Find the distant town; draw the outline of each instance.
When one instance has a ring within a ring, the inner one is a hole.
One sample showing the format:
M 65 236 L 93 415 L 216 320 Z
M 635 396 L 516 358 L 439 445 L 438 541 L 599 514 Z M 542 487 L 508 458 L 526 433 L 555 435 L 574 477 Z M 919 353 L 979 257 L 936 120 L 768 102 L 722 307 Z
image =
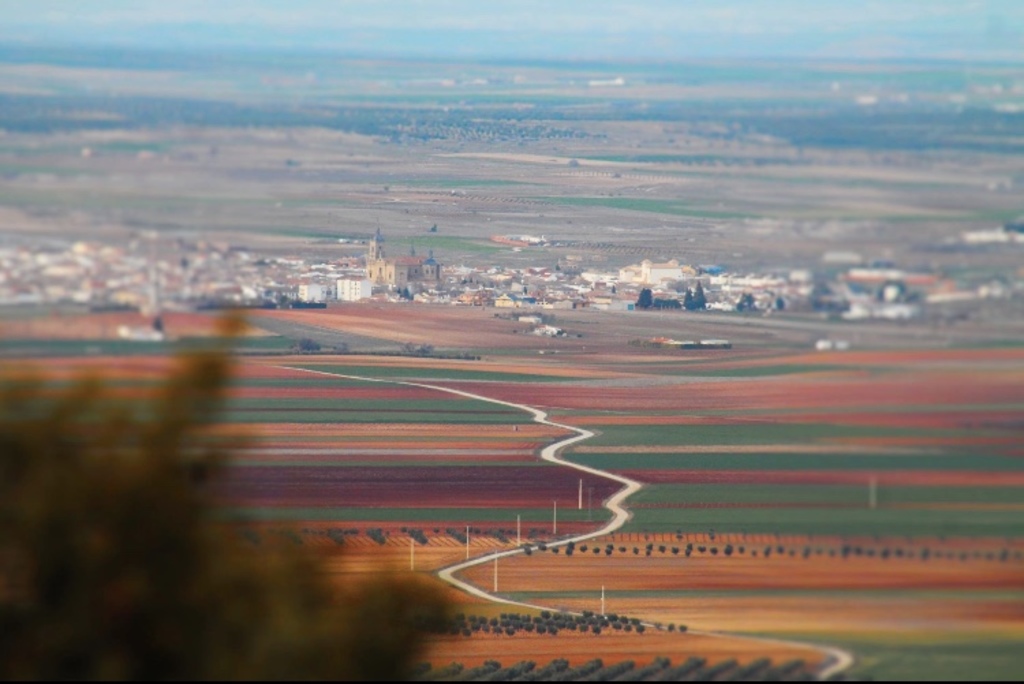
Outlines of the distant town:
M 519 268 L 444 263 L 443 255 L 419 254 L 411 247 L 405 250 L 380 231 L 366 239 L 339 238 L 338 243 L 363 252 L 323 261 L 298 256 L 258 254 L 227 242 L 180 238 L 170 239 L 140 235 L 119 245 L 88 241 L 0 246 L 0 305 L 80 305 L 95 310 L 136 310 L 153 315 L 163 310 L 194 310 L 236 307 L 281 308 L 320 308 L 336 302 L 384 301 L 431 305 L 478 306 L 505 309 L 549 310 L 589 308 L 597 310 L 678 309 L 726 312 L 815 312 L 823 316 L 851 320 L 876 319 L 896 321 L 925 317 L 931 307 L 1008 298 L 1024 290 L 1024 272 L 976 283 L 962 283 L 939 272 L 909 271 L 892 262 L 849 251 L 823 252 L 819 268 L 781 269 L 756 273 L 731 272 L 722 266 L 686 263 L 684 255 L 658 262 L 648 259 L 616 268 L 588 265 L 585 256 L 555 249 L 557 241 L 535 236 L 494 236 L 493 242 L 537 254 L 537 265 Z M 995 244 L 1010 249 L 1024 247 L 1024 226 L 1014 223 L 993 230 L 962 233 L 960 244 L 968 250 Z M 538 321 L 537 334 L 558 335 L 561 331 Z

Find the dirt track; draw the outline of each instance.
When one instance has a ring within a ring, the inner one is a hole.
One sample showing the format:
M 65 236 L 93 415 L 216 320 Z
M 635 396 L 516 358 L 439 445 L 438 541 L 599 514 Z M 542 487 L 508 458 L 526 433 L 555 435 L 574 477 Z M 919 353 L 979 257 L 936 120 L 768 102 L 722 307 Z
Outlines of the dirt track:
M 594 436 L 591 431 L 547 420 L 545 412 L 530 406 L 499 400 L 462 390 L 421 383 L 393 381 L 307 370 L 311 373 L 376 382 L 396 382 L 403 385 L 432 389 L 468 398 L 520 409 L 532 415 L 536 423 L 564 429 L 575 434 L 550 444 L 541 450 L 541 458 L 549 462 L 615 481 L 623 485 L 621 489 L 602 503 L 613 515 L 608 524 L 597 531 L 565 537 L 547 545 L 551 547 L 565 546 L 571 543 L 579 543 L 617 531 L 630 519 L 631 513 L 624 506 L 625 500 L 643 487 L 639 482 L 625 477 L 561 459 L 558 453 L 566 447 Z M 550 607 L 515 601 L 489 593 L 457 577 L 456 573 L 488 563 L 494 563 L 497 574 L 498 560 L 523 554 L 522 547 L 509 550 L 500 550 L 446 567 L 437 572 L 440 579 L 474 597 L 489 601 L 535 609 L 546 609 Z M 819 679 L 826 680 L 852 666 L 854 659 L 850 653 L 837 648 L 776 639 L 748 638 L 790 649 L 814 649 L 826 657 L 817 675 Z M 706 632 L 692 632 L 699 636 L 737 638 L 732 636 Z

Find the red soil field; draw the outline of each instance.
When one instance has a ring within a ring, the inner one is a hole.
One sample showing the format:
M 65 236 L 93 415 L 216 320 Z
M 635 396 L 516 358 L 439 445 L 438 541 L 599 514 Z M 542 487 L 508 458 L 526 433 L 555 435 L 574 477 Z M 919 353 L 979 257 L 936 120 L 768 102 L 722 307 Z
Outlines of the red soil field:
M 339 356 L 326 359 L 305 357 L 281 361 L 307 366 L 326 365 L 331 367 L 330 373 L 346 374 L 345 366 L 355 366 L 351 375 L 360 376 L 367 373 L 363 369 L 367 367 L 395 369 L 402 369 L 404 375 L 415 378 L 417 369 L 465 371 L 500 374 L 524 374 L 546 376 L 560 383 L 570 379 L 605 378 L 608 374 L 571 367 L 555 366 L 547 363 L 499 360 L 472 361 L 402 357 Z M 449 386 L 453 381 L 426 378 L 412 381 Z M 465 384 L 468 389 L 492 382 L 502 383 L 499 374 L 496 380 L 473 381 Z M 511 386 L 533 387 L 534 382 L 525 385 L 513 379 Z M 397 376 L 395 381 L 402 381 Z
M 329 445 L 322 439 L 311 439 L 304 445 L 301 439 L 280 440 L 279 444 L 292 448 L 299 448 L 305 446 L 320 448 L 334 447 L 347 450 L 362 449 L 431 449 L 446 448 L 462 450 L 473 449 L 483 451 L 518 453 L 523 452 L 532 452 L 545 442 L 539 441 L 474 440 L 470 439 L 446 440 L 440 445 L 436 441 L 423 441 L 415 439 L 391 440 L 384 438 L 377 440 L 364 438 L 360 440 L 346 439 L 341 443 L 331 437 Z M 255 447 L 264 447 L 265 443 L 261 442 Z
M 578 475 L 566 468 L 550 466 L 508 467 L 473 466 L 463 467 L 336 468 L 332 467 L 249 467 L 238 465 L 231 468 L 218 488 L 219 498 L 234 505 L 282 507 L 291 506 L 303 507 L 318 506 L 334 507 L 357 506 L 398 508 L 439 507 L 535 508 L 551 506 L 553 500 L 559 499 L 568 505 L 577 501 Z M 619 490 L 619 484 L 607 480 L 592 478 L 593 496 L 599 501 Z
M 67 380 L 85 375 L 98 376 L 106 380 L 138 379 L 155 380 L 165 380 L 170 369 L 178 363 L 174 358 L 153 356 L 154 357 L 81 357 L 34 359 L 18 359 L 15 367 L 9 363 L 0 362 L 0 369 L 38 373 L 55 380 Z
M 550 340 L 522 333 L 531 328 L 528 324 L 495 318 L 493 308 L 419 306 L 383 306 L 371 303 L 362 303 L 328 307 L 321 310 L 281 310 L 261 312 L 254 322 L 258 325 L 259 317 L 267 317 L 330 329 L 340 330 L 353 334 L 401 343 L 429 344 L 440 347 L 459 348 L 541 348 L 550 344 Z M 471 342 L 466 336 L 466 330 L 473 330 Z
M 814 556 L 809 559 L 774 555 L 770 559 L 749 557 L 664 556 L 657 552 L 651 557 L 614 554 L 611 558 L 578 552 L 571 557 L 542 552 L 503 560 L 499 566 L 499 589 L 504 592 L 533 591 L 578 592 L 589 587 L 593 594 L 590 598 L 538 597 L 533 600 L 564 609 L 598 609 L 601 585 L 607 589 L 606 610 L 667 622 L 685 623 L 692 629 L 726 629 L 750 631 L 801 632 L 904 631 L 909 629 L 1007 631 L 1024 635 L 1024 598 L 973 596 L 965 592 L 1002 590 L 1017 592 L 1023 587 L 1020 561 L 1000 562 L 972 559 L 968 561 L 852 557 L 845 559 Z M 491 587 L 493 568 L 476 567 L 463 574 L 480 586 Z M 657 594 L 677 590 L 700 592 L 751 591 L 750 595 Z M 629 591 L 655 592 L 651 595 L 617 595 Z M 907 591 L 924 591 L 923 595 L 903 594 Z M 616 545 L 632 546 L 629 542 L 616 541 Z
M 982 560 L 958 561 L 934 558 L 926 562 L 916 558 L 851 557 L 847 559 L 816 556 L 807 559 L 774 553 L 770 558 L 758 557 L 747 555 L 729 557 L 694 554 L 691 558 L 658 553 L 645 557 L 642 542 L 618 542 L 616 546 L 641 547 L 640 555 L 616 553 L 609 557 L 577 551 L 571 558 L 562 553 L 536 552 L 530 556 L 517 556 L 499 561 L 499 586 L 502 592 L 545 591 L 579 591 L 590 587 L 599 594 L 602 584 L 608 592 L 692 590 L 711 591 L 746 590 L 770 591 L 787 590 L 845 590 L 1008 589 L 1021 589 L 1023 564 L 1019 561 L 1002 562 Z M 463 572 L 465 578 L 482 587 L 490 587 L 494 568 L 486 564 Z
M 282 457 L 325 456 L 350 460 L 356 457 L 377 456 L 384 458 L 393 456 L 408 461 L 422 460 L 427 463 L 445 458 L 458 459 L 475 457 L 493 459 L 536 461 L 536 449 L 539 444 L 524 442 L 506 443 L 459 441 L 448 440 L 442 443 L 399 441 L 353 441 L 337 446 L 335 441 L 268 440 L 261 439 L 248 446 L 241 456 L 255 458 L 278 456 Z
M 502 517 L 498 519 L 489 520 L 481 518 L 469 520 L 461 518 L 457 519 L 420 521 L 415 520 L 402 522 L 394 519 L 377 521 L 361 521 L 357 524 L 331 522 L 302 523 L 302 528 L 312 525 L 325 525 L 329 527 L 339 527 L 378 528 L 391 531 L 394 538 L 387 544 L 396 543 L 408 552 L 407 535 L 400 532 L 401 527 L 421 528 L 425 532 L 433 545 L 436 536 L 432 530 L 436 528 L 443 530 L 449 527 L 464 529 L 467 523 L 485 530 L 501 528 L 514 535 L 515 521 L 515 510 L 510 510 L 510 514 L 499 513 Z M 524 520 L 521 525 L 523 542 L 551 540 L 551 524 L 550 520 L 530 522 Z M 570 522 L 559 519 L 558 524 L 559 535 L 594 531 L 602 523 L 581 521 Z M 444 537 L 445 543 L 457 545 L 464 550 L 464 545 L 450 538 Z M 528 540 L 528 532 L 532 529 L 537 530 L 537 534 L 533 540 Z M 500 544 L 495 540 L 489 538 L 485 547 L 491 549 L 487 544 L 494 544 L 496 549 Z M 382 548 L 374 543 L 366 542 L 371 549 Z M 286 523 L 291 526 L 299 523 Z M 478 540 L 474 535 L 471 541 Z
M 459 662 L 470 668 L 493 658 L 508 666 L 523 660 L 533 660 L 541 666 L 556 658 L 566 658 L 574 666 L 600 656 L 607 666 L 628 659 L 643 665 L 657 657 L 670 657 L 674 664 L 680 664 L 691 656 L 703 657 L 712 663 L 733 658 L 744 663 L 766 656 L 778 663 L 801 658 L 813 666 L 820 662 L 822 654 L 812 649 L 759 641 L 741 637 L 670 633 L 648 630 L 645 634 L 608 632 L 597 635 L 563 631 L 556 636 L 519 633 L 513 637 L 476 634 L 472 637 L 430 636 L 426 660 L 439 668 L 451 662 Z M 368 575 L 383 572 L 407 573 L 410 560 L 408 539 L 396 531 L 384 547 L 363 536 L 347 538 L 345 546 L 339 548 L 327 539 L 320 548 L 325 570 L 339 586 L 354 586 Z M 464 546 L 455 539 L 430 537 L 428 546 L 416 545 L 415 560 L 417 575 L 464 559 Z M 468 614 L 495 616 L 502 612 L 532 613 L 530 609 L 487 602 L 450 588 L 444 588 L 445 593 L 458 610 Z M 503 546 L 495 539 L 474 537 L 471 541 L 471 552 L 474 556 Z M 323 529 L 326 524 L 309 524 L 310 529 Z M 305 543 L 309 544 L 312 537 L 304 536 Z M 271 528 L 262 527 L 264 535 Z
M 241 467 L 252 461 L 262 464 L 273 463 L 283 465 L 297 462 L 305 466 L 312 462 L 335 465 L 354 464 L 364 464 L 368 462 L 383 464 L 401 464 L 407 468 L 410 461 L 426 466 L 433 461 L 449 464 L 453 462 L 469 465 L 478 465 L 488 463 L 530 463 L 536 460 L 531 453 L 515 454 L 484 454 L 475 451 L 466 453 L 448 453 L 436 455 L 404 454 L 385 454 L 373 452 L 337 454 L 301 453 L 249 453 L 236 457 L 233 463 Z
M 511 517 L 499 521 L 453 520 L 397 522 L 393 520 L 352 522 L 310 521 L 279 523 L 273 522 L 236 523 L 232 525 L 239 530 L 255 530 L 262 538 L 271 540 L 298 535 L 303 546 L 314 551 L 336 570 L 354 567 L 366 569 L 393 568 L 404 571 L 409 568 L 411 538 L 403 528 L 420 529 L 428 539 L 426 546 L 416 542 L 414 555 L 416 572 L 432 571 L 466 559 L 465 543 L 448 535 L 445 531 L 450 527 L 462 532 L 468 524 L 479 530 L 470 534 L 470 556 L 474 557 L 515 547 L 515 518 Z M 523 542 L 546 539 L 551 525 L 524 522 L 521 529 Z M 580 533 L 593 530 L 598 523 L 559 523 L 559 531 L 567 534 Z M 357 535 L 344 535 L 344 543 L 340 545 L 328 536 L 327 531 L 332 530 L 359 530 Z M 383 546 L 365 534 L 366 529 L 382 529 L 386 540 Z M 509 541 L 502 542 L 490 533 L 498 529 L 503 530 Z M 539 536 L 529 539 L 530 530 L 537 530 Z
M 339 328 L 349 332 L 399 342 L 429 343 L 436 346 L 457 347 L 466 345 L 465 329 L 473 329 L 472 346 L 515 348 L 537 346 L 539 342 L 537 337 L 513 334 L 513 330 L 526 330 L 527 324 L 494 318 L 494 309 L 446 307 L 417 307 L 428 311 L 411 316 L 401 307 L 380 307 L 372 305 L 337 307 L 315 312 L 271 312 L 278 315 L 300 313 L 305 315 L 300 318 L 287 317 L 300 322 L 332 328 Z
M 401 439 L 407 442 L 421 440 L 429 442 L 432 447 L 440 440 L 493 438 L 497 440 L 507 437 L 518 439 L 525 437 L 542 439 L 546 441 L 566 434 L 563 429 L 526 423 L 519 425 L 515 432 L 510 425 L 474 425 L 401 423 L 391 424 L 369 423 L 313 424 L 297 423 L 274 423 L 270 424 L 222 425 L 216 427 L 219 433 L 282 438 L 297 437 L 304 439 L 349 439 L 353 437 L 364 439 Z
M 475 635 L 468 638 L 460 636 L 435 636 L 430 638 L 427 661 L 439 668 L 452 662 L 460 662 L 468 668 L 482 664 L 485 660 L 496 660 L 504 666 L 510 666 L 524 660 L 533 660 L 540 667 L 557 658 L 567 659 L 572 667 L 600 657 L 606 666 L 627 660 L 634 660 L 639 668 L 659 657 L 669 657 L 673 665 L 680 665 L 692 656 L 703 657 L 711 664 L 732 658 L 743 664 L 764 657 L 771 658 L 776 665 L 791 660 L 803 660 L 813 667 L 822 660 L 821 653 L 812 649 L 766 642 L 735 636 L 718 636 L 647 631 L 643 634 L 604 631 L 599 635 L 563 631 L 556 636 L 519 633 L 513 636 Z M 525 611 L 512 607 L 504 610 L 521 613 Z
M 643 615 L 647 620 L 688 624 L 691 629 L 742 632 L 793 633 L 803 640 L 807 634 L 819 634 L 822 641 L 856 634 L 897 640 L 921 638 L 933 644 L 952 634 L 954 639 L 968 635 L 970 639 L 1001 638 L 1021 639 L 1024 635 L 1024 603 L 974 596 L 967 599 L 952 592 L 947 596 L 932 595 L 925 598 L 909 598 L 895 593 L 889 597 L 838 593 L 834 595 L 780 596 L 697 596 L 676 599 L 660 598 L 614 597 L 607 609 L 623 613 Z M 594 600 L 566 599 L 561 602 L 569 609 L 594 609 Z
M 588 425 L 732 425 L 749 425 L 751 422 L 764 419 L 724 416 L 687 415 L 683 414 L 669 415 L 624 415 L 600 414 L 598 415 L 575 415 L 559 417 L 559 421 L 581 426 Z
M 319 537 L 322 543 L 314 546 L 314 537 L 309 535 L 303 536 L 304 544 L 318 549 L 329 571 L 335 573 L 372 573 L 387 569 L 404 572 L 409 571 L 411 559 L 417 573 L 426 573 L 465 560 L 465 545 L 457 540 L 447 536 L 440 537 L 430 534 L 427 546 L 417 543 L 410 559 L 410 538 L 396 528 L 378 525 L 370 525 L 389 531 L 392 535 L 387 544 L 381 545 L 364 535 L 348 536 L 343 546 L 339 546 L 328 537 Z M 515 544 L 503 544 L 493 537 L 472 535 L 470 545 L 471 557 L 495 551 L 512 548 Z M 459 528 L 463 525 L 450 524 L 451 527 Z
M 299 360 L 292 357 L 276 357 L 273 363 L 257 358 L 249 358 L 239 359 L 234 368 L 237 376 L 258 379 L 294 379 L 300 381 L 317 377 L 305 371 L 282 367 L 286 361 L 280 361 L 281 365 L 277 365 L 277 359 L 286 359 L 293 364 Z
M 915 412 L 812 413 L 793 414 L 787 413 L 773 416 L 773 421 L 791 423 L 821 423 L 928 429 L 985 428 L 996 428 L 1010 426 L 1020 430 L 1024 425 L 1024 416 L 1020 410 L 1009 410 L 976 410 Z
M 958 446 L 1013 447 L 1019 445 L 1019 438 L 1014 435 L 1008 435 L 1004 437 L 955 437 L 939 436 L 905 437 L 897 436 L 875 437 L 842 437 L 833 439 L 835 443 L 854 445 L 861 445 L 871 449 L 891 446 L 904 447 L 941 447 Z
M 595 387 L 564 383 L 554 384 L 532 383 L 528 385 L 496 382 L 472 383 L 453 381 L 437 382 L 451 388 L 483 394 L 487 396 L 515 403 L 522 403 L 541 408 L 555 408 L 581 410 L 682 410 L 687 404 L 681 396 L 685 389 L 680 385 L 661 385 L 645 388 L 641 386 L 633 387 Z
M 136 328 L 150 328 L 154 318 L 135 312 L 103 312 L 82 314 L 58 314 L 42 317 L 0 321 L 0 336 L 11 338 L 44 339 L 74 339 L 78 340 L 93 339 L 118 339 L 118 329 L 121 325 Z M 186 337 L 203 337 L 213 335 L 217 332 L 219 318 L 217 314 L 174 312 L 164 312 L 161 316 L 164 323 L 166 335 L 171 339 Z M 262 336 L 268 334 L 249 325 L 242 335 L 251 336 Z
M 785 364 L 802 365 L 826 364 L 832 366 L 836 365 L 865 366 L 873 367 L 888 366 L 900 369 L 929 366 L 949 367 L 963 364 L 982 365 L 997 363 L 1024 363 L 1024 349 L 1014 348 L 989 348 L 985 349 L 917 349 L 895 350 L 863 350 L 829 354 L 813 353 L 773 357 L 735 365 L 749 366 Z
M 232 396 L 240 398 L 290 399 L 328 399 L 357 401 L 362 400 L 380 400 L 403 401 L 409 400 L 448 401 L 458 398 L 449 394 L 427 389 L 394 385 L 388 385 L 378 388 L 332 387 L 277 387 L 273 388 L 243 387 L 231 389 Z M 438 410 L 442 409 L 444 405 L 439 405 Z
M 681 380 L 671 384 L 648 384 L 638 381 L 636 387 L 587 386 L 572 384 L 520 384 L 443 382 L 445 386 L 479 392 L 508 401 L 528 403 L 536 406 L 576 410 L 627 410 L 638 414 L 647 411 L 751 410 L 784 411 L 795 409 L 823 410 L 836 409 L 916 406 L 1015 404 L 1021 402 L 1024 373 L 926 373 L 925 372 L 839 379 L 797 374 L 777 377 L 752 377 Z

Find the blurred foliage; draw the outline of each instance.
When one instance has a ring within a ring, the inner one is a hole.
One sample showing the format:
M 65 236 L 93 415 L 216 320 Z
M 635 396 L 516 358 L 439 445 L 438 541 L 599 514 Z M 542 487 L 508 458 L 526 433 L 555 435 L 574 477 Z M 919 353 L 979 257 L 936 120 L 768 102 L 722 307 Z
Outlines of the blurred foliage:
M 392 679 L 408 677 L 422 653 L 424 628 L 447 619 L 447 608 L 438 591 L 408 576 L 379 573 L 363 584 L 341 587 L 331 585 L 312 557 L 290 544 L 252 548 L 232 529 L 213 520 L 213 486 L 228 462 L 231 446 L 211 434 L 220 414 L 231 369 L 226 346 L 184 356 L 151 401 L 130 403 L 114 400 L 101 380 L 82 378 L 63 390 L 38 377 L 9 375 L 0 385 L 0 679 Z

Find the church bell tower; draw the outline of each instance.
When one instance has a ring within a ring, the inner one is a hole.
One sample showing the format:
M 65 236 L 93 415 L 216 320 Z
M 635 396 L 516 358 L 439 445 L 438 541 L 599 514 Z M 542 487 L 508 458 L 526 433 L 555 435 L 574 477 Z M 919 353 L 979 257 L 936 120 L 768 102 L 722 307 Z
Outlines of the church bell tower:
M 384 246 L 383 248 L 384 239 L 379 226 L 370 244 L 368 255 L 368 262 L 381 261 L 385 259 Z

